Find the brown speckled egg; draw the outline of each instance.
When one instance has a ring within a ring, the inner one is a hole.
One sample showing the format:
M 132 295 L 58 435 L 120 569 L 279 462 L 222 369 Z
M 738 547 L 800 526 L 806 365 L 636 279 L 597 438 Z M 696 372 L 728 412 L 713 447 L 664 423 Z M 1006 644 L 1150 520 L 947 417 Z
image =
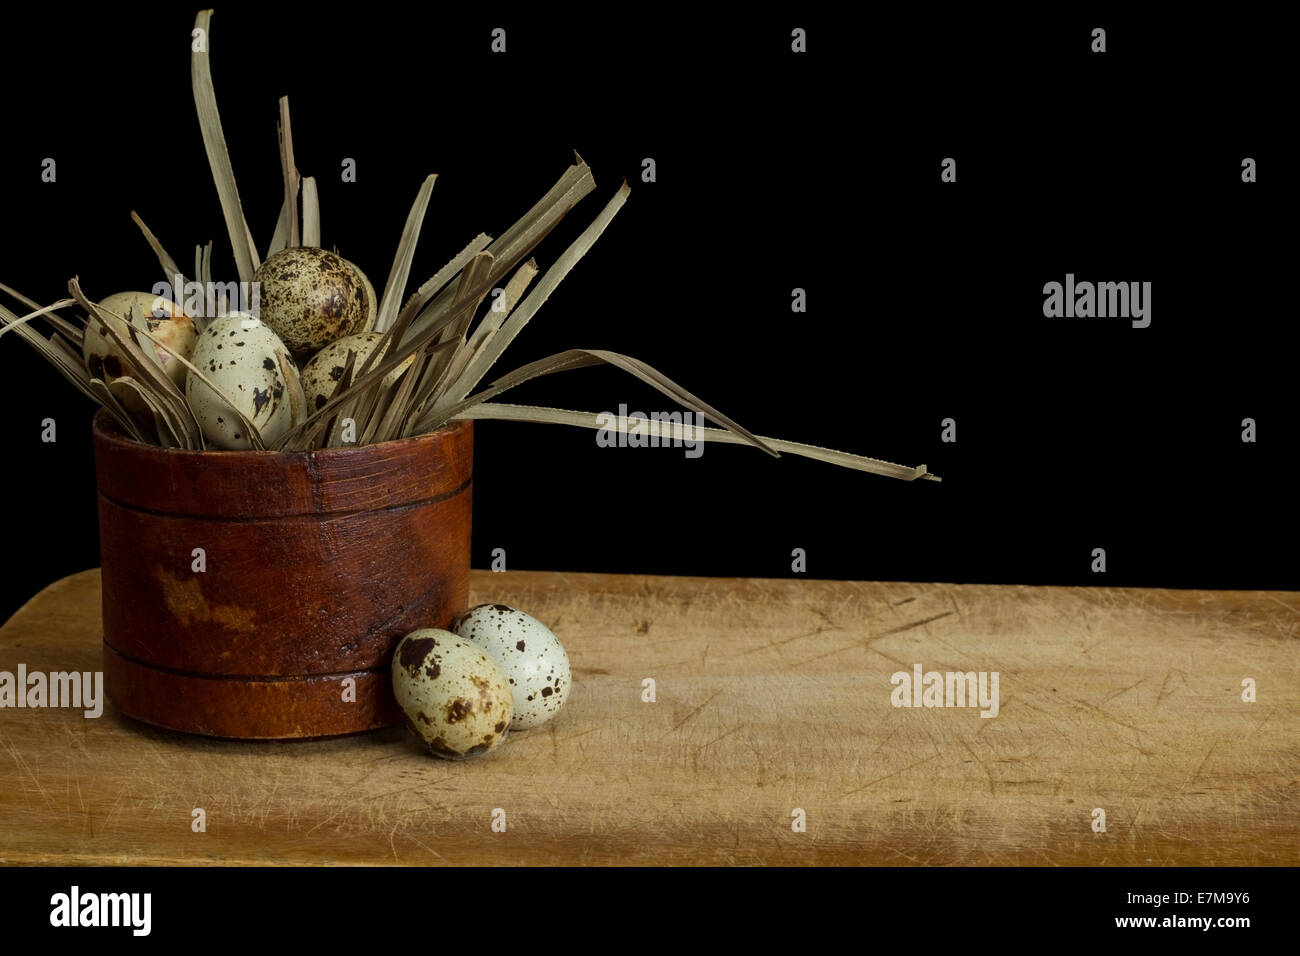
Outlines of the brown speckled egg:
M 309 414 L 313 413 L 325 404 L 332 395 L 344 372 L 348 351 L 357 352 L 354 368 L 354 381 L 366 359 L 384 337 L 383 333 L 371 331 L 348 336 L 326 345 L 302 369 L 302 384 Z M 401 373 L 413 363 L 415 356 L 411 356 L 383 378 L 384 388 L 391 387 Z M 382 355 L 375 360 L 375 366 L 382 360 Z
M 372 329 L 376 317 L 377 303 L 373 287 L 357 267 L 334 253 L 315 247 L 297 247 L 282 250 L 267 259 L 255 273 L 254 280 L 260 284 L 260 317 L 295 354 L 309 353 L 339 338 Z
M 392 663 L 393 691 L 407 718 L 408 724 L 434 755 L 452 760 L 488 752 L 501 744 L 509 730 L 513 714 L 511 686 L 495 661 L 480 648 L 446 630 L 421 629 L 406 635 L 397 646 Z
M 526 613 L 502 604 L 483 604 L 462 613 L 452 623 L 452 629 L 461 637 L 488 652 L 501 668 L 512 690 L 514 707 L 513 730 L 526 730 L 540 726 L 554 717 L 568 699 L 571 683 L 571 668 L 567 653 L 557 637 L 540 621 Z
M 140 346 L 145 355 L 151 357 L 178 387 L 183 388 L 188 368 L 173 356 L 190 358 L 197 336 L 195 321 L 169 299 L 145 292 L 125 292 L 111 295 L 98 304 L 118 334 Z M 91 319 L 86 326 L 83 342 L 83 357 L 91 375 L 111 385 L 115 379 L 127 375 L 137 379 L 118 346 L 99 321 Z M 134 391 L 114 389 L 114 394 L 129 410 L 144 413 L 148 410 Z M 145 329 L 163 344 L 157 342 L 140 333 L 138 329 Z M 125 319 L 130 314 L 130 326 Z

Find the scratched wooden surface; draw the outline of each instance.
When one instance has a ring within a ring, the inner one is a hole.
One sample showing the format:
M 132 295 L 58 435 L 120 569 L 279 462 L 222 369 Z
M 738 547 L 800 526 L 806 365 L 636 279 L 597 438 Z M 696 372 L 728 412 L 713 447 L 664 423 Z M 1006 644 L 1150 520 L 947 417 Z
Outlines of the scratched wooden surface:
M 1297 864 L 1300 855 L 1300 594 L 739 580 L 519 572 L 473 573 L 473 599 L 518 605 L 554 625 L 575 663 L 573 697 L 552 726 L 514 735 L 487 757 L 452 764 L 426 757 L 399 731 L 328 741 L 266 745 L 204 740 L 132 724 L 109 707 L 98 721 L 67 710 L 0 710 L 0 861 L 7 863 L 234 863 Z M 0 629 L 0 671 L 99 668 L 99 575 L 94 569 L 55 583 Z M 999 671 L 1000 715 L 987 720 L 971 709 L 893 709 L 889 676 L 918 662 L 934 670 Z M 1241 702 L 1242 678 L 1257 680 L 1258 702 Z M 191 832 L 195 807 L 206 810 L 207 833 Z M 1096 806 L 1107 811 L 1104 835 L 1089 826 Z M 657 702 L 641 701 L 645 677 L 657 681 Z M 792 832 L 792 809 L 806 811 L 807 832 Z M 490 828 L 495 808 L 505 810 L 505 833 Z

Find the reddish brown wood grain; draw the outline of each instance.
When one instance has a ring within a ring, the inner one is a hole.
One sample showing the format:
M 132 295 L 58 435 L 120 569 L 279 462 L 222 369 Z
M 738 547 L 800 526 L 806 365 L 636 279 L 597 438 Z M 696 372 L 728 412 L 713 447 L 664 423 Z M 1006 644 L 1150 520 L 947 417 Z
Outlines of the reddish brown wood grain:
M 459 422 L 426 436 L 375 445 L 286 454 L 262 452 L 189 452 L 141 445 L 124 436 L 103 412 L 94 429 L 99 498 L 106 681 L 109 694 L 126 714 L 173 729 L 230 737 L 312 737 L 355 732 L 391 724 L 397 718 L 386 676 L 392 649 L 401 636 L 414 628 L 444 626 L 467 605 L 471 506 L 472 422 Z M 341 680 L 369 674 L 356 682 L 356 700 L 346 699 Z M 195 549 L 203 549 L 204 571 L 194 570 Z

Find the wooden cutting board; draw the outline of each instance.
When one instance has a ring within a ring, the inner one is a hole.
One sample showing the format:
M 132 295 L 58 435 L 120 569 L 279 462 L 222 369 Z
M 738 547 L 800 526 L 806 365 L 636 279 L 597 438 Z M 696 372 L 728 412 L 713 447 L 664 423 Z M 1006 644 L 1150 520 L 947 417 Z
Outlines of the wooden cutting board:
M 1300 864 L 1300 593 L 1228 592 L 684 578 L 527 572 L 473 572 L 472 599 L 520 606 L 554 627 L 574 661 L 574 691 L 563 713 L 548 727 L 515 734 L 488 756 L 456 763 L 431 759 L 400 731 L 316 742 L 257 744 L 206 740 L 134 724 L 108 706 L 98 720 L 74 710 L 0 709 L 0 862 L 57 864 L 352 863 L 743 864 Z M 35 597 L 0 629 L 0 671 L 100 670 L 100 574 L 92 569 L 59 581 Z M 970 708 L 891 707 L 891 673 L 924 670 L 999 672 L 999 710 L 991 719 Z M 1254 678 L 1258 700 L 1242 702 L 1243 678 Z M 1093 830 L 1094 808 L 1105 810 L 1105 833 Z M 194 810 L 203 809 L 207 832 L 193 831 Z M 654 680 L 654 702 L 644 701 L 646 678 Z

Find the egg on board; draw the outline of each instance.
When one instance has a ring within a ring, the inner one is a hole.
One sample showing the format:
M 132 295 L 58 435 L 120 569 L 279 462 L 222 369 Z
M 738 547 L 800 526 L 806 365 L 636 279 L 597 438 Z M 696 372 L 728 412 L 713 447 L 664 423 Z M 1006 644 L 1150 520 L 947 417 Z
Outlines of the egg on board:
M 118 335 L 137 344 L 179 388 L 183 388 L 188 368 L 174 356 L 190 359 L 198 333 L 194 320 L 169 299 L 145 292 L 125 292 L 111 295 L 97 304 Z M 103 380 L 111 387 L 114 380 L 125 375 L 136 377 L 117 343 L 110 337 L 101 322 L 92 318 L 86 325 L 83 341 L 83 357 L 92 376 Z M 135 391 L 114 389 L 114 395 L 131 411 L 146 411 Z M 147 330 L 154 339 L 139 333 L 140 328 Z
M 264 443 L 271 443 L 294 425 L 295 411 L 304 407 L 297 369 L 283 342 L 263 323 L 245 313 L 233 313 L 210 321 L 195 346 L 191 361 L 215 387 L 227 396 L 257 429 Z M 230 405 L 196 374 L 190 373 L 186 380 L 186 398 L 209 446 L 221 449 L 247 449 L 253 446 L 243 423 L 231 412 Z
M 452 628 L 459 636 L 484 649 L 495 659 L 510 684 L 514 706 L 512 729 L 523 730 L 538 727 L 553 718 L 567 700 L 571 682 L 571 670 L 567 652 L 550 629 L 530 615 L 502 604 L 483 604 L 462 613 L 453 621 Z
M 384 337 L 383 333 L 371 331 L 348 336 L 328 344 L 313 356 L 302 369 L 302 384 L 309 413 L 314 412 L 324 405 L 332 395 L 345 370 L 348 351 L 356 351 L 353 381 L 366 359 Z M 401 373 L 415 361 L 413 354 L 383 378 L 383 386 L 387 388 L 393 385 Z M 375 366 L 382 360 L 382 355 L 375 359 Z
M 373 287 L 359 268 L 336 254 L 317 247 L 295 247 L 284 249 L 268 258 L 255 273 L 254 281 L 260 284 L 258 315 L 295 354 L 310 353 L 339 338 L 372 329 L 376 318 L 377 302 Z
M 406 635 L 396 647 L 392 664 L 393 692 L 415 734 L 440 758 L 457 759 L 483 753 L 498 747 L 510 729 L 513 712 L 511 688 L 497 664 L 480 648 L 444 629 L 421 629 Z

